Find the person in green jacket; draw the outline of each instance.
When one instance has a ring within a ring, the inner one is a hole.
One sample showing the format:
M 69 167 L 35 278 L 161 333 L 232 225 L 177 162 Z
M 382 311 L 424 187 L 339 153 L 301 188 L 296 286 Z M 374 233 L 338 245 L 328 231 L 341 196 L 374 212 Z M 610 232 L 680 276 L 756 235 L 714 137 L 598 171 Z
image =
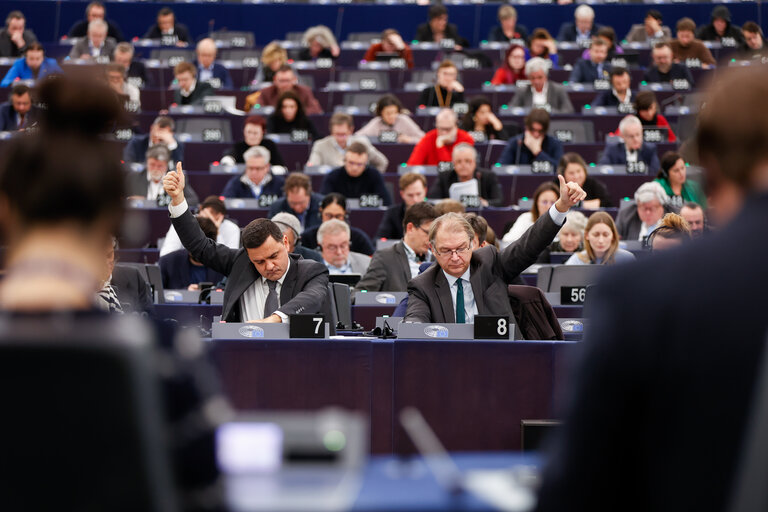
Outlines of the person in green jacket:
M 707 199 L 700 185 L 694 181 L 686 179 L 686 165 L 681 155 L 673 151 L 669 151 L 662 156 L 661 163 L 661 168 L 655 181 L 661 184 L 669 198 L 669 205 L 679 209 L 687 202 L 694 202 L 700 205 L 703 209 L 707 209 Z

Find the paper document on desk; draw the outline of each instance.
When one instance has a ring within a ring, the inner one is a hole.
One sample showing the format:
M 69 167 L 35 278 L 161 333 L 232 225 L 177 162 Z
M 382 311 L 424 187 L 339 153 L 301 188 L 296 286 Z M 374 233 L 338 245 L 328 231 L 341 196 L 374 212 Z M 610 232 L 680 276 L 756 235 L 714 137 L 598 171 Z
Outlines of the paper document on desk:
M 458 182 L 449 186 L 449 198 L 458 201 L 460 201 L 463 196 L 479 196 L 479 187 L 477 179 L 474 178 L 465 182 Z
M 514 469 L 507 470 L 492 469 L 488 470 L 475 470 L 467 471 L 464 476 L 464 487 L 478 498 L 488 503 L 498 509 L 507 512 L 525 512 L 533 509 L 536 502 L 535 495 L 531 487 L 520 481 L 520 472 Z

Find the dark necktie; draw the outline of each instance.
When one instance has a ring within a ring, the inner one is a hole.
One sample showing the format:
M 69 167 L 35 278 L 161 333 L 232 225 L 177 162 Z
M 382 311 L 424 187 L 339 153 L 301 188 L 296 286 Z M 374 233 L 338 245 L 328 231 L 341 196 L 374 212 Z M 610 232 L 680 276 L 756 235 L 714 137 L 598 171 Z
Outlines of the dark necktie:
M 278 308 L 279 306 L 278 298 L 276 290 L 277 281 L 267 280 L 269 291 L 265 301 L 264 312 L 263 318 L 266 318 L 273 314 Z
M 462 281 L 463 281 L 460 277 L 457 281 L 456 309 L 456 323 L 466 323 L 465 314 L 464 301 L 463 286 Z
M 25 120 L 25 116 L 24 114 L 20 114 L 19 117 L 19 121 L 17 127 L 18 130 L 20 130 L 24 128 Z

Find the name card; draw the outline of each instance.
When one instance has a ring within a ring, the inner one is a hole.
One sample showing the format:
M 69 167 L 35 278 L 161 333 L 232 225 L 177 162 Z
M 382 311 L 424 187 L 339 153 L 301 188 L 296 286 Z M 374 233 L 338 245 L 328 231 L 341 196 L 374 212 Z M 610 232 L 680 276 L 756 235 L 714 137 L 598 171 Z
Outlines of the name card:
M 630 114 L 635 112 L 634 106 L 632 104 L 626 103 L 619 103 L 617 106 L 617 112 L 623 114 Z
M 607 90 L 611 88 L 610 82 L 608 80 L 602 79 L 598 79 L 593 81 L 593 88 L 596 90 Z
M 362 90 L 373 90 L 377 89 L 378 85 L 376 78 L 368 77 L 370 78 L 364 78 L 360 79 L 359 84 L 359 88 Z
M 220 78 L 214 77 L 206 81 L 208 84 L 215 89 L 220 89 L 223 85 Z
M 455 47 L 455 42 L 453 39 L 447 38 L 443 38 L 439 43 L 439 47 L 446 49 L 451 49 Z
M 258 68 L 260 64 L 259 63 L 259 59 L 254 57 L 247 57 L 242 59 L 242 66 L 245 68 Z
M 644 141 L 649 142 L 655 143 L 664 142 L 666 139 L 663 132 L 666 132 L 666 130 L 656 129 L 644 129 L 643 134 Z
M 172 56 L 168 59 L 168 63 L 170 67 L 174 67 L 178 64 L 187 60 L 186 59 L 183 55 L 174 55 L 176 56 Z
M 205 142 L 221 142 L 223 138 L 223 135 L 221 130 L 217 128 L 205 128 L 202 132 L 202 140 Z
M 737 45 L 736 41 L 734 38 L 730 37 L 724 37 L 723 39 L 722 37 L 720 42 L 723 47 L 736 47 Z
M 672 88 L 676 90 L 686 90 L 690 88 L 690 83 L 685 79 L 674 79 L 676 80 L 672 80 L 671 85 L 672 83 Z
M 458 115 L 462 115 L 467 113 L 469 109 L 469 107 L 467 103 L 455 103 L 452 107 L 453 111 Z
M 474 318 L 474 335 L 475 339 L 510 339 L 510 323 L 508 317 L 489 315 L 476 315 Z
M 393 69 L 405 69 L 407 66 L 405 59 L 401 58 L 391 58 L 388 63 L 390 68 Z
M 320 58 L 315 61 L 315 64 L 316 68 L 321 69 L 327 69 L 332 67 L 333 65 L 333 60 L 329 58 Z
M 218 101 L 209 101 L 204 102 L 203 106 L 203 110 L 207 113 L 220 113 L 224 110 L 222 104 Z
M 475 195 L 461 195 L 459 199 L 462 204 L 467 208 L 479 208 L 481 205 L 481 201 L 479 196 Z
M 130 128 L 126 128 L 124 129 L 119 129 L 115 131 L 115 137 L 117 140 L 124 141 L 128 141 L 132 139 L 133 137 L 133 132 Z
M 555 137 L 561 142 L 565 143 L 569 143 L 573 142 L 574 136 L 573 138 L 573 133 L 571 130 L 561 129 L 556 129 L 555 132 Z
M 138 88 L 141 89 L 145 86 L 144 81 L 141 77 L 128 77 L 126 80 L 129 84 L 133 85 Z
M 383 201 L 381 197 L 375 194 L 365 194 L 360 196 L 359 201 L 359 206 L 362 208 L 377 208 L 383 205 Z
M 470 131 L 469 133 L 472 137 L 475 143 L 482 143 L 487 141 L 487 137 L 484 131 Z
M 246 46 L 247 42 L 246 38 L 241 36 L 231 37 L 230 44 L 231 46 L 241 48 Z
M 272 205 L 278 198 L 278 196 L 273 194 L 272 195 L 268 194 L 261 194 L 258 199 L 258 203 L 259 207 L 268 207 Z
M 446 172 L 451 171 L 453 170 L 453 166 L 452 162 L 439 162 L 437 166 L 438 170 L 438 172 Z
M 396 143 L 398 140 L 398 134 L 396 131 L 388 130 L 380 133 L 379 138 L 379 142 L 384 143 Z
M 127 112 L 131 113 L 135 113 L 139 111 L 140 109 L 140 103 L 136 101 L 132 101 L 130 100 L 125 102 L 124 107 Z
M 702 64 L 700 60 L 696 58 L 687 58 L 684 63 L 686 67 L 691 68 L 701 68 Z
M 626 170 L 627 174 L 646 174 L 647 170 L 645 162 L 641 161 L 635 162 L 628 162 L 626 166 Z
M 291 142 L 307 142 L 309 139 L 309 134 L 307 130 L 292 130 L 290 134 L 290 138 Z
M 170 46 L 175 46 L 178 41 L 178 37 L 175 35 L 163 35 L 160 40 L 161 44 L 161 45 Z M 170 64 L 170 59 L 169 62 Z
M 561 305 L 583 305 L 586 298 L 586 286 L 563 286 L 561 289 Z
M 611 61 L 611 66 L 614 67 L 621 67 L 627 69 L 629 68 L 628 61 L 627 63 L 626 59 L 620 58 L 613 58 Z
M 551 174 L 553 171 L 551 162 L 545 161 L 534 161 L 531 166 L 532 173 L 537 174 Z
M 481 68 L 479 60 L 476 58 L 467 58 L 463 59 L 462 64 L 463 69 L 477 69 Z
M 371 102 L 368 107 L 369 112 L 374 115 L 376 115 L 377 106 L 377 102 Z
M 297 314 L 290 315 L 289 332 L 290 338 L 324 338 L 326 333 L 324 328 L 325 320 L 325 316 L 318 314 Z

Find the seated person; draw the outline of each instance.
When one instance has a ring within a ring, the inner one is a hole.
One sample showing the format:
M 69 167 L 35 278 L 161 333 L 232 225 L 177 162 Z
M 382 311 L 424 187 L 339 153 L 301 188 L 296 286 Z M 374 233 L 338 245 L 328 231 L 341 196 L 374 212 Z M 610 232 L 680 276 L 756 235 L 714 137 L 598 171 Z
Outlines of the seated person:
M 358 274 L 363 275 L 367 270 L 371 260 L 369 256 L 359 253 L 350 251 L 350 228 L 343 220 L 332 219 L 322 223 L 317 232 L 317 241 L 325 264 L 330 274 Z
M 178 105 L 202 105 L 205 97 L 215 95 L 215 91 L 208 82 L 202 82 L 197 80 L 197 70 L 193 63 L 187 62 L 180 62 L 174 68 L 174 75 L 179 88 L 174 91 L 174 103 Z
M 456 144 L 464 142 L 474 145 L 474 139 L 465 131 L 458 128 L 456 115 L 454 111 L 449 109 L 442 109 L 436 116 L 436 128 L 427 132 L 414 148 L 407 162 L 408 165 L 437 165 L 441 162 L 451 161 L 453 148 Z
M 31 93 L 31 89 L 27 86 L 23 84 L 17 84 L 12 88 L 9 100 L 11 100 L 0 105 L 0 131 L 16 131 L 23 130 L 35 124 L 37 111 L 32 105 Z
M 530 211 L 522 213 L 515 221 L 511 228 L 504 234 L 500 246 L 504 248 L 521 238 L 526 231 L 537 222 L 540 216 L 546 213 L 557 200 L 559 196 L 559 186 L 549 180 L 540 184 L 533 193 Z
M 209 282 L 215 285 L 223 279 L 223 275 L 207 267 L 195 260 L 187 250 L 182 248 L 160 257 L 159 262 L 164 289 L 177 289 L 200 290 L 199 283 Z M 218 231 L 213 221 L 199 214 L 196 218 L 203 233 L 209 240 L 216 240 Z
M 221 195 L 228 198 L 247 198 L 258 199 L 264 197 L 268 201 L 259 204 L 268 205 L 282 195 L 284 177 L 273 175 L 270 168 L 270 151 L 261 146 L 253 146 L 244 153 L 245 169 L 242 175 L 231 178 L 227 183 Z
M 185 47 L 192 41 L 188 30 L 185 25 L 176 22 L 173 10 L 168 7 L 163 7 L 158 12 L 155 24 L 151 26 L 143 36 L 144 39 L 158 39 L 168 41 L 173 41 L 176 46 Z
M 159 144 L 149 148 L 146 153 L 145 168 L 140 172 L 130 172 L 127 177 L 126 190 L 129 199 L 145 199 L 151 201 L 157 201 L 159 205 L 167 205 L 170 200 L 163 188 L 163 178 L 169 170 L 169 162 L 171 154 L 167 147 Z M 198 196 L 187 182 L 184 193 L 190 205 L 196 206 L 198 202 Z
M 663 215 L 672 211 L 667 204 L 667 196 L 662 186 L 656 182 L 648 182 L 641 185 L 634 194 L 634 204 L 628 206 L 621 209 L 616 220 L 616 226 L 619 236 L 624 240 L 644 240 L 658 225 Z
M 711 13 L 711 20 L 709 24 L 699 28 L 697 35 L 698 39 L 705 41 L 719 42 L 725 46 L 741 46 L 744 42 L 744 38 L 742 32 L 738 26 L 732 25 L 731 20 L 731 14 L 727 7 L 723 5 L 719 5 L 714 7 Z
M 105 66 L 106 79 L 111 88 L 120 98 L 131 102 L 136 111 L 140 108 L 141 104 L 140 91 L 136 86 L 126 81 L 125 72 L 125 68 L 119 64 L 111 63 Z
M 624 53 L 623 48 L 619 45 L 616 44 L 616 34 L 613 28 L 609 26 L 604 26 L 599 28 L 596 34 L 593 38 L 593 42 L 596 40 L 601 40 L 606 43 L 608 51 L 606 59 L 609 63 L 615 58 Z M 584 59 L 590 59 L 591 47 L 584 49 L 581 56 Z
M 382 54 L 391 55 L 391 58 L 402 58 L 406 63 L 407 68 L 411 70 L 414 66 L 414 61 L 413 54 L 409 46 L 405 43 L 397 30 L 393 29 L 387 29 L 382 32 L 381 39 L 379 43 L 372 43 L 366 52 L 363 60 L 369 62 L 373 62 L 377 60 L 377 55 Z
M 497 17 L 499 21 L 499 25 L 493 27 L 488 34 L 488 41 L 501 42 L 525 42 L 528 38 L 528 33 L 525 26 L 517 24 L 518 16 L 516 9 L 511 5 L 505 4 L 498 8 Z
M 547 30 L 542 28 L 535 29 L 530 38 L 528 48 L 526 52 L 526 61 L 534 57 L 539 57 L 551 63 L 550 67 L 558 67 L 557 43 Z
M 323 259 L 318 251 L 307 248 L 302 244 L 300 236 L 301 226 L 298 220 L 295 216 L 285 212 L 281 212 L 270 219 L 279 227 L 286 238 L 288 246 L 288 252 L 298 254 L 303 258 L 313 260 L 323 264 Z
M 677 38 L 669 42 L 672 49 L 674 62 L 682 64 L 690 67 L 700 67 L 706 69 L 717 64 L 709 49 L 699 40 L 695 38 L 696 23 L 690 18 L 686 17 L 679 20 L 676 27 L 677 33 Z
M 129 82 L 132 83 L 141 89 L 149 83 L 145 66 L 140 60 L 133 61 L 134 51 L 133 44 L 126 42 L 119 42 L 115 48 L 112 59 L 114 63 L 122 66 L 125 70 L 126 76 Z
M 141 135 L 135 135 L 126 146 L 123 152 L 123 159 L 126 163 L 139 162 L 144 162 L 147 151 L 150 147 L 157 145 L 162 145 L 171 151 L 171 158 L 170 165 L 175 165 L 175 161 L 183 161 L 184 149 L 183 143 L 179 142 L 175 139 L 175 124 L 172 118 L 167 116 L 158 116 L 153 122 L 150 128 L 149 134 Z
M 375 148 L 366 137 L 354 136 L 354 121 L 351 115 L 344 113 L 335 113 L 330 117 L 329 125 L 330 135 L 314 142 L 306 166 L 313 166 L 328 165 L 334 167 L 341 166 L 344 160 L 344 156 L 348 145 L 354 142 L 359 142 L 365 146 L 370 159 L 370 165 L 374 167 L 381 172 L 385 172 L 389 164 L 388 158 Z
M 637 93 L 635 101 L 635 109 L 643 127 L 654 127 L 667 128 L 668 138 L 668 142 L 677 142 L 676 136 L 672 130 L 670 124 L 663 115 L 658 113 L 658 105 L 654 91 L 641 91 Z
M 215 41 L 210 38 L 204 38 L 197 43 L 196 50 L 196 60 L 195 64 L 198 78 L 201 82 L 205 82 L 215 89 L 233 89 L 234 86 L 228 69 L 219 63 L 215 62 L 217 55 L 217 49 Z
M 597 31 L 600 27 L 594 23 L 595 14 L 593 9 L 589 5 L 583 4 L 578 6 L 574 12 L 574 22 L 566 22 L 562 24 L 556 40 L 563 42 L 575 42 L 579 44 L 583 47 L 589 46 L 592 40 L 592 37 L 596 35 Z
M 687 80 L 691 88 L 695 85 L 689 68 L 681 64 L 673 62 L 672 57 L 672 49 L 668 42 L 655 43 L 652 53 L 653 65 L 648 68 L 644 75 L 643 80 L 650 83 L 668 83 L 674 80 Z
M 483 207 L 492 206 L 502 206 L 504 198 L 496 174 L 491 171 L 477 168 L 477 152 L 473 146 L 465 143 L 460 143 L 454 147 L 452 155 L 453 170 L 440 172 L 427 193 L 429 198 L 451 198 L 451 189 L 454 184 L 468 182 L 475 179 L 477 194 Z
M 613 202 L 605 185 L 598 180 L 588 175 L 586 163 L 580 155 L 574 152 L 564 153 L 558 165 L 557 172 L 563 176 L 567 182 L 575 182 L 585 191 L 586 197 L 581 206 L 583 209 L 593 209 L 604 208 L 613 206 Z
M 406 291 L 408 281 L 419 274 L 419 267 L 429 256 L 429 239 L 428 234 L 437 215 L 433 206 L 426 202 L 419 202 L 408 207 L 403 218 L 401 228 L 404 234 L 402 240 L 391 246 L 375 252 L 366 273 L 356 286 L 357 290 L 378 291 Z
M 288 322 L 290 315 L 298 313 L 310 314 L 324 311 L 327 296 L 328 270 L 321 264 L 289 253 L 287 241 L 279 227 L 270 220 L 261 218 L 254 220 L 245 227 L 242 234 L 243 248 L 236 250 L 220 245 L 206 237 L 190 212 L 184 194 L 185 182 L 180 161 L 176 171 L 171 171 L 164 180 L 165 191 L 172 199 L 169 208 L 172 222 L 184 246 L 196 260 L 228 277 L 223 299 L 222 320 L 229 322 Z
M 545 108 L 554 113 L 573 113 L 574 109 L 564 86 L 548 80 L 549 63 L 541 58 L 533 57 L 526 64 L 526 74 L 531 82 L 529 86 L 518 90 L 510 103 L 510 107 L 535 108 Z
M 273 82 L 275 73 L 283 66 L 288 64 L 288 55 L 286 50 L 276 41 L 272 41 L 263 48 L 260 59 L 261 64 L 255 78 L 252 83 L 257 84 L 268 82 Z M 246 109 L 250 110 L 250 106 Z
M 117 264 L 116 256 L 117 240 L 114 236 L 107 252 L 107 271 L 101 290 L 97 293 L 98 305 L 106 311 L 114 312 L 119 309 L 124 313 L 140 313 L 145 312 L 152 317 L 155 313 L 151 287 L 142 273 L 135 267 Z M 109 292 L 110 287 L 113 293 Z
M 608 78 L 611 68 L 611 64 L 605 61 L 608 55 L 608 46 L 604 40 L 600 38 L 595 38 L 592 43 L 589 54 L 590 59 L 580 59 L 574 66 L 569 78 L 569 82 L 582 83 L 591 83 L 599 79 L 604 79 Z
M 107 23 L 102 19 L 95 19 L 89 23 L 86 37 L 79 39 L 73 46 L 69 53 L 69 59 L 80 59 L 87 60 L 92 59 L 96 62 L 102 63 L 110 61 L 117 43 L 116 40 L 107 36 L 108 28 Z
M 668 213 L 663 217 L 659 226 L 649 235 L 648 244 L 653 252 L 658 251 L 672 249 L 680 246 L 688 242 L 692 239 L 691 230 L 686 220 L 680 215 L 673 213 Z
M 117 43 L 125 40 L 119 27 L 113 22 L 106 19 L 106 10 L 104 4 L 99 1 L 92 1 L 87 6 L 85 12 L 86 16 L 84 20 L 80 20 L 73 25 L 67 35 L 70 39 L 86 37 L 89 23 L 95 19 L 105 20 L 108 27 L 107 37 L 114 39 Z
M 657 40 L 667 40 L 671 39 L 671 31 L 668 26 L 662 25 L 663 19 L 661 12 L 655 9 L 650 9 L 646 14 L 643 24 L 633 24 L 625 39 L 629 43 L 650 43 Z
M 324 196 L 320 204 L 320 219 L 321 223 L 334 219 L 348 222 L 346 197 L 339 193 L 333 192 Z M 370 256 L 374 253 L 375 248 L 369 236 L 362 230 L 350 225 L 350 250 Z M 308 248 L 314 249 L 318 247 L 317 232 L 319 225 L 312 226 L 314 227 L 304 229 L 300 238 L 302 245 Z
M 552 263 L 551 256 L 552 252 L 567 253 L 575 253 L 583 250 L 584 240 L 584 233 L 587 222 L 587 218 L 579 211 L 571 211 L 567 216 L 566 221 L 558 234 L 557 239 L 544 251 L 541 254 L 536 263 Z
M 271 218 L 280 212 L 284 212 L 292 214 L 299 220 L 302 230 L 320 224 L 321 220 L 319 212 L 319 207 L 323 197 L 321 194 L 313 193 L 310 178 L 302 173 L 294 172 L 289 174 L 286 178 L 283 190 L 285 196 L 272 204 L 267 217 Z
M 742 57 L 750 59 L 755 58 L 760 58 L 768 55 L 768 49 L 766 46 L 762 29 L 758 24 L 752 21 L 748 21 L 742 26 L 742 30 L 745 41 L 741 49 Z
M 633 110 L 631 85 L 631 76 L 628 70 L 622 67 L 617 67 L 612 69 L 609 75 L 611 89 L 603 91 L 596 96 L 592 103 L 593 106 L 616 107 L 623 112 L 630 112 Z
M 291 92 L 298 97 L 307 115 L 316 114 L 322 114 L 323 110 L 318 101 L 314 96 L 310 88 L 299 84 L 294 69 L 287 64 L 284 64 L 275 71 L 272 85 L 255 92 L 247 96 L 244 110 L 249 111 L 254 105 L 259 104 L 263 106 L 272 106 L 277 107 L 278 101 L 283 94 L 287 92 Z
M 335 37 L 329 28 L 323 25 L 318 25 L 307 29 L 302 36 L 302 43 L 303 47 L 299 54 L 298 60 L 303 61 L 315 60 L 321 58 L 336 59 L 341 52 Z
M 40 43 L 34 42 L 27 46 L 24 54 L 24 58 L 20 58 L 15 61 L 8 71 L 0 84 L 0 87 L 10 87 L 16 80 L 40 80 L 49 74 L 58 73 L 63 73 L 55 59 L 44 57 L 44 48 Z
M 546 161 L 550 163 L 554 171 L 563 153 L 562 143 L 555 137 L 548 135 L 550 116 L 544 109 L 534 108 L 525 118 L 525 132 L 509 140 L 499 160 L 500 165 L 530 165 L 538 161 Z
M 446 7 L 441 3 L 435 3 L 430 6 L 428 13 L 428 22 L 418 26 L 413 39 L 420 42 L 434 42 L 439 43 L 444 39 L 453 40 L 455 44 L 453 49 L 460 50 L 464 47 L 469 46 L 469 41 L 459 35 L 456 25 L 448 23 L 448 12 Z
M 14 10 L 7 15 L 4 28 L 0 30 L 0 57 L 19 57 L 23 55 L 26 50 L 27 46 L 37 42 L 37 38 L 33 32 L 26 28 L 26 20 L 24 14 L 20 11 Z
M 382 203 L 387 206 L 391 205 L 391 197 L 385 186 L 384 181 L 380 173 L 368 163 L 369 159 L 367 147 L 359 142 L 348 143 L 344 156 L 343 165 L 338 167 L 326 174 L 323 180 L 320 192 L 326 194 L 333 192 L 338 192 L 348 198 L 358 199 L 363 195 L 375 195 L 381 198 Z
M 287 91 L 281 95 L 276 104 L 274 112 L 267 118 L 267 132 L 275 134 L 288 134 L 306 132 L 307 138 L 313 140 L 319 139 L 319 135 L 312 121 L 308 118 L 303 105 L 299 97 L 291 91 Z
M 245 119 L 243 127 L 243 140 L 236 143 L 223 154 L 221 161 L 221 165 L 228 165 L 241 164 L 245 163 L 244 156 L 245 152 L 254 147 L 262 147 L 268 150 L 270 154 L 270 165 L 286 166 L 275 142 L 268 138 L 264 137 L 266 129 L 266 120 L 262 117 L 258 115 L 251 115 Z
M 698 204 L 705 208 L 707 207 L 707 199 L 700 185 L 696 182 L 692 180 L 688 180 L 686 174 L 686 164 L 682 157 L 677 153 L 672 151 L 668 151 L 661 157 L 661 167 L 655 181 L 663 187 L 668 199 L 667 204 L 679 210 L 686 202 L 693 202 Z
M 524 47 L 513 44 L 507 49 L 503 63 L 496 71 L 491 80 L 492 85 L 501 85 L 506 84 L 513 85 L 519 80 L 526 80 L 527 78 L 525 71 L 526 52 Z
M 427 190 L 427 179 L 421 174 L 410 172 L 401 175 L 398 182 L 400 197 L 402 201 L 389 207 L 385 213 L 377 230 L 376 234 L 376 238 L 393 239 L 399 239 L 403 238 L 403 218 L 408 207 L 425 201 Z
M 620 248 L 618 234 L 612 217 L 607 212 L 595 212 L 590 216 L 585 229 L 584 250 L 574 254 L 566 261 L 566 265 L 609 265 L 634 261 L 635 257 L 632 253 Z
M 707 229 L 704 210 L 699 204 L 691 202 L 683 203 L 683 207 L 680 210 L 680 214 L 687 222 L 690 227 L 692 238 L 698 238 L 703 236 Z
M 397 142 L 408 144 L 415 144 L 424 136 L 424 132 L 411 118 L 408 114 L 404 113 L 402 104 L 398 98 L 391 94 L 384 94 L 377 102 L 375 113 L 376 117 L 372 119 L 355 134 L 370 137 L 380 137 L 383 132 L 393 132 L 397 133 Z
M 495 247 L 484 247 L 473 252 L 474 233 L 472 227 L 464 217 L 456 214 L 447 214 L 434 221 L 429 233 L 430 247 L 437 263 L 409 282 L 408 287 L 408 306 L 404 320 L 409 322 L 460 323 L 474 323 L 475 315 L 501 315 L 512 318 L 512 313 L 506 287 L 517 278 L 522 271 L 535 262 L 539 255 L 553 240 L 563 223 L 570 207 L 583 199 L 583 191 L 575 184 L 567 183 L 560 177 L 560 198 L 522 238 L 499 253 Z
M 458 80 L 458 70 L 456 66 L 452 61 L 444 60 L 438 67 L 436 75 L 436 84 L 423 89 L 417 103 L 429 107 L 451 107 L 457 103 L 464 103 L 464 88 Z
M 205 217 L 212 220 L 217 229 L 217 235 L 215 239 L 219 243 L 231 248 L 236 249 L 240 247 L 240 228 L 236 223 L 226 218 L 227 214 L 227 210 L 225 202 L 217 196 L 208 196 L 200 204 L 198 214 L 199 217 Z M 181 241 L 172 224 L 166 234 L 159 254 L 161 257 L 172 252 L 183 249 Z
M 648 174 L 656 174 L 660 167 L 656 146 L 643 140 L 643 127 L 639 119 L 633 115 L 628 115 L 622 119 L 619 125 L 620 136 L 623 142 L 607 145 L 598 163 L 605 164 L 626 165 L 633 162 L 644 162 Z
M 508 136 L 502 123 L 494 113 L 491 102 L 484 96 L 476 96 L 469 103 L 469 109 L 463 118 L 461 123 L 460 128 L 468 132 L 477 132 L 482 133 L 486 140 L 507 140 Z

